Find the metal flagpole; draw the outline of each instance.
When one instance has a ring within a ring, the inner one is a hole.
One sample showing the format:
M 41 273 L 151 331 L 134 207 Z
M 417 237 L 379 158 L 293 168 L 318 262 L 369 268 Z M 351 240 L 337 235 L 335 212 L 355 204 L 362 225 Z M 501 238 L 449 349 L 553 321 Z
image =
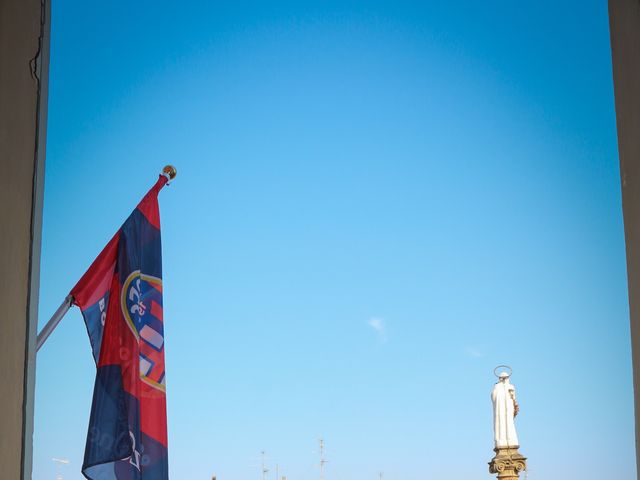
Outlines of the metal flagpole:
M 57 326 L 73 304 L 73 297 L 69 294 L 63 302 L 40 332 L 37 334 L 37 345 L 36 352 L 39 350 Z M 161 174 L 167 178 L 166 186 L 170 184 L 168 183 L 175 178 L 177 174 L 175 167 L 171 165 L 167 165 L 162 170 Z
M 69 294 L 55 312 L 51 318 L 43 328 L 38 334 L 37 339 L 37 347 L 36 351 L 38 351 L 65 315 L 69 310 L 73 303 L 73 297 Z

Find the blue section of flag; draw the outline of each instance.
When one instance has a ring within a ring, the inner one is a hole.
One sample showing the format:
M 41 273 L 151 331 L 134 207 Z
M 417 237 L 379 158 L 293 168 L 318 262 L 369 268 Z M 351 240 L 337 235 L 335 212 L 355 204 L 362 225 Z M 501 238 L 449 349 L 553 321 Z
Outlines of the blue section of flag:
M 119 274 L 120 284 L 124 283 L 129 273 L 135 270 L 139 270 L 145 274 L 158 278 L 162 278 L 162 265 L 160 260 L 161 254 L 161 239 L 159 230 L 150 225 L 140 210 L 134 210 L 121 229 L 121 234 L 117 267 Z
M 106 307 L 109 301 L 109 291 L 97 302 L 83 311 L 83 314 L 93 353 L 94 359 L 97 363 L 99 359 L 104 322 L 106 315 Z
M 118 365 L 107 365 L 98 368 L 97 372 L 83 465 L 83 470 L 87 478 L 100 479 L 113 479 L 113 466 L 103 465 L 109 463 L 116 459 L 124 459 L 130 457 L 132 450 L 132 441 L 129 434 L 129 420 L 127 416 L 127 410 L 128 397 L 123 388 L 121 369 Z M 110 470 L 111 476 L 106 475 Z

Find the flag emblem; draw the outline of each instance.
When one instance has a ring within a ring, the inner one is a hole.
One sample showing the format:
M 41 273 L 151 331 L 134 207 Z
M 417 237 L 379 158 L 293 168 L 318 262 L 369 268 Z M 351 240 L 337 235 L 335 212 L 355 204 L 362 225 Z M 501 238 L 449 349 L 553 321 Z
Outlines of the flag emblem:
M 164 338 L 162 302 L 162 280 L 154 276 L 143 274 L 139 270 L 135 270 L 128 276 L 123 285 L 121 296 L 121 308 L 124 317 L 139 346 L 140 364 L 140 378 L 149 385 L 160 390 L 165 391 L 164 376 L 164 357 L 163 352 Z

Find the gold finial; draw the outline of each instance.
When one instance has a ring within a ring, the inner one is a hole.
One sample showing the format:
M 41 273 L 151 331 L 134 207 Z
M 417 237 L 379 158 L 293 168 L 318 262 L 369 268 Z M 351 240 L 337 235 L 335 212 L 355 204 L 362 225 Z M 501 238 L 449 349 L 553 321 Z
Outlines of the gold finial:
M 176 168 L 172 165 L 167 165 L 162 169 L 162 174 L 166 176 L 171 180 L 172 180 L 176 177 L 177 173 L 177 172 Z

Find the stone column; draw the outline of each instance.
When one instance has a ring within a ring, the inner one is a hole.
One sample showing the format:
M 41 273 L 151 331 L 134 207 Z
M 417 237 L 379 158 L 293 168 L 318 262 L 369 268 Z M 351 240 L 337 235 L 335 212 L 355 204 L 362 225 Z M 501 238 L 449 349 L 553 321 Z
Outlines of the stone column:
M 519 452 L 517 447 L 501 447 L 493 449 L 496 454 L 489 464 L 489 472 L 497 475 L 498 480 L 517 480 L 521 471 L 526 470 L 526 458 Z

